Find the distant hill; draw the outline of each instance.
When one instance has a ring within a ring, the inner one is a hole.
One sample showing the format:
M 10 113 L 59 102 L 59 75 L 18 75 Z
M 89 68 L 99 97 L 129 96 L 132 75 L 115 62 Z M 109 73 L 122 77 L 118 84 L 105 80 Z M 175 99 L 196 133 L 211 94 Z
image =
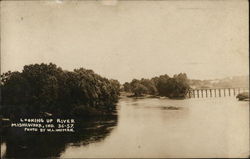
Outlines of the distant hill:
M 220 79 L 204 80 L 191 79 L 189 80 L 189 84 L 191 88 L 219 88 L 236 87 L 249 87 L 249 76 L 232 76 L 234 77 L 229 77 Z

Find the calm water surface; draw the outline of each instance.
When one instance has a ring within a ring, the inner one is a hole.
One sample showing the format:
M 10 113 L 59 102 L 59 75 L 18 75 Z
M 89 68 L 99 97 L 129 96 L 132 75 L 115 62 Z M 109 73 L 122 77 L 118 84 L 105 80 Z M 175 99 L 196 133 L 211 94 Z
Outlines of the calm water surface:
M 47 150 L 43 152 L 48 154 L 44 157 L 53 156 L 59 156 L 63 158 L 103 157 L 196 157 L 247 157 L 249 154 L 249 102 L 241 102 L 236 100 L 235 97 L 224 97 L 222 98 L 214 98 L 192 99 L 180 100 L 158 99 L 153 98 L 141 99 L 124 98 L 119 101 L 118 106 L 118 120 L 108 120 L 93 127 L 91 132 L 89 127 L 75 140 L 70 139 L 60 143 L 62 146 L 53 150 L 53 145 L 46 143 L 44 147 L 39 148 Z M 8 151 L 8 145 L 11 149 L 11 142 L 2 143 L 9 155 L 4 152 L 7 157 L 12 153 Z M 55 143 L 62 139 L 53 137 L 48 139 Z M 178 107 L 178 110 L 167 109 L 171 106 Z M 23 140 L 14 145 L 23 144 Z M 26 147 L 32 146 L 32 144 L 27 145 L 25 140 Z M 34 151 L 32 148 L 28 151 Z M 24 156 L 21 152 L 20 156 Z
M 180 100 L 158 99 L 121 99 L 118 106 L 119 110 L 119 115 L 117 127 L 112 132 L 112 133 L 101 142 L 90 144 L 86 146 L 77 147 L 71 146 L 67 147 L 66 151 L 62 153 L 61 157 L 149 157 L 234 157 L 247 157 L 249 153 L 249 102 L 238 102 L 235 98 L 226 97 L 222 98 L 214 98 L 194 99 Z M 169 110 L 165 108 L 169 106 L 181 107 L 177 110 Z

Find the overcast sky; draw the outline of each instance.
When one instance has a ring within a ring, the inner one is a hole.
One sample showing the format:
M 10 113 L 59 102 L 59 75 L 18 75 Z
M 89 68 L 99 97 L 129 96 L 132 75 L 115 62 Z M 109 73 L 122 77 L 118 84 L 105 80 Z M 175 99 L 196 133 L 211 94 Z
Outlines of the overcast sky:
M 94 70 L 97 73 L 109 78 L 117 79 L 122 82 L 129 81 L 134 78 L 148 78 L 163 74 L 167 74 L 171 75 L 182 72 L 186 72 L 189 78 L 204 79 L 218 78 L 237 75 L 248 75 L 248 4 L 247 0 L 227 0 L 215 1 L 198 0 L 194 1 L 120 1 L 116 3 L 106 3 L 99 1 L 25 1 L 21 2 L 13 1 L 1 1 L 1 71 L 16 70 L 20 71 L 24 65 L 28 64 L 45 62 L 46 63 L 52 62 L 65 69 L 70 70 L 81 67 Z

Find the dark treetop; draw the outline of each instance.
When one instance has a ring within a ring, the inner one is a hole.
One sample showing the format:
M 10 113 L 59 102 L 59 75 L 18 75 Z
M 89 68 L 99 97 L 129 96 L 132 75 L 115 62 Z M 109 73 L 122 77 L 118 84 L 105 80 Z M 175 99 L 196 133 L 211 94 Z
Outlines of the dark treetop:
M 43 64 L 26 65 L 21 72 L 9 72 L 1 74 L 1 115 L 8 117 L 27 116 L 34 116 L 46 114 L 52 114 L 56 116 L 63 116 L 86 117 L 92 115 L 98 115 L 111 113 L 115 108 L 115 104 L 118 100 L 120 84 L 117 80 L 110 80 L 99 75 L 90 70 L 82 68 L 71 71 L 66 71 L 52 63 L 48 64 L 41 63 Z

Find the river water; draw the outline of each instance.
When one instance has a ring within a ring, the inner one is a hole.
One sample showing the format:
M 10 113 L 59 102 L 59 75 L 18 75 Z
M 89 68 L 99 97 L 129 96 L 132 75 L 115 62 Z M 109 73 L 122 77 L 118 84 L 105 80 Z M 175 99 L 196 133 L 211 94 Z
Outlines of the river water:
M 99 157 L 103 158 L 107 157 L 111 158 L 121 157 L 125 158 L 130 157 L 134 158 L 138 157 L 163 158 L 174 157 L 249 157 L 249 102 L 243 101 L 237 101 L 235 97 L 209 98 L 197 98 L 181 100 L 175 100 L 154 98 L 136 99 L 123 97 L 119 102 L 117 106 L 118 118 L 99 123 L 91 128 L 85 128 L 89 131 L 82 132 L 80 137 L 75 140 L 65 140 L 64 137 L 52 137 L 41 139 L 42 137 L 27 138 L 19 141 L 7 139 L 2 144 L 5 148 L 5 152 L 1 153 L 6 157 L 13 157 L 18 154 L 19 157 L 30 157 L 36 155 L 40 157 L 53 157 L 72 158 Z M 34 141 L 39 148 L 34 149 Z M 10 153 L 15 150 L 15 153 Z

